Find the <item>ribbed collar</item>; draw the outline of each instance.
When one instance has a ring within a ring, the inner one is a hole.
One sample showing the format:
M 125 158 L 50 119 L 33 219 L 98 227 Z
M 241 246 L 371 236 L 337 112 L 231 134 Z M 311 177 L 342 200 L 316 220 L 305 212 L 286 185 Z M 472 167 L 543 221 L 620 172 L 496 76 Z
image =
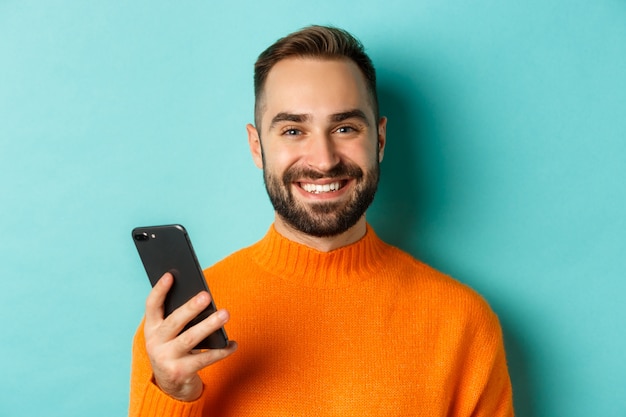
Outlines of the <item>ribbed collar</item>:
M 386 252 L 391 248 L 379 239 L 368 223 L 365 236 L 353 244 L 327 252 L 322 252 L 304 245 L 292 241 L 279 234 L 272 225 L 265 237 L 250 248 L 252 258 L 263 269 L 283 279 L 302 286 L 320 288 L 335 288 L 346 287 L 366 280 L 376 271 L 380 272 L 380 268 Z

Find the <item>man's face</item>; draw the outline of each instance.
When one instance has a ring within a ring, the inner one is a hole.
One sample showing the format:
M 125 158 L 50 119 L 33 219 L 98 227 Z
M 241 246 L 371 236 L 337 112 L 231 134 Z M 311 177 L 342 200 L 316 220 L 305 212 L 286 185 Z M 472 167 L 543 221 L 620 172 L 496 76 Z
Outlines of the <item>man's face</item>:
M 357 66 L 349 60 L 329 60 L 309 58 L 290 58 L 278 62 L 268 74 L 261 103 L 261 132 L 248 125 L 249 142 L 256 165 L 263 168 L 266 187 L 271 201 L 280 219 L 293 228 L 308 235 L 322 237 L 340 235 L 359 221 L 374 198 L 379 176 L 379 165 L 384 151 L 386 119 L 376 120 L 364 78 Z

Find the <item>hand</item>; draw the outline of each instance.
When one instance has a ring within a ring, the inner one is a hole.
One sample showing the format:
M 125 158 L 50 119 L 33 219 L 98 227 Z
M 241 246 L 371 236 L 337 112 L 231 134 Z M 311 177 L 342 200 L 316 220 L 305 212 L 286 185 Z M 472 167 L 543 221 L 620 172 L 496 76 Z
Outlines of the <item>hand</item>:
M 184 326 L 194 318 L 210 304 L 210 295 L 206 292 L 202 292 L 197 295 L 164 319 L 163 307 L 166 295 L 173 283 L 174 279 L 170 273 L 165 273 L 157 283 L 150 293 L 146 301 L 146 316 L 144 326 L 147 353 L 149 357 L 154 375 L 154 380 L 161 390 L 175 399 L 183 401 L 194 401 L 202 395 L 203 384 L 198 374 L 199 370 L 229 356 L 236 350 L 237 346 L 235 342 L 230 342 L 226 348 L 197 351 L 193 351 L 194 347 L 207 336 L 222 327 L 229 319 L 229 313 L 225 310 L 219 310 L 179 335 Z

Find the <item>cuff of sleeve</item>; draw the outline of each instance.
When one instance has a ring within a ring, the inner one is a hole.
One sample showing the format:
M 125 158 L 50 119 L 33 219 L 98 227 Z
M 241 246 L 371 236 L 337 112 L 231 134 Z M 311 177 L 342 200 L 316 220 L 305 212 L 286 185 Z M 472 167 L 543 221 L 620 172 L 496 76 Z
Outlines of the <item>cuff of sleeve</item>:
M 154 383 L 150 383 L 146 391 L 142 414 L 149 416 L 154 416 L 158 415 L 184 417 L 197 417 L 202 416 L 202 412 L 204 403 L 204 395 L 192 402 L 185 402 L 177 400 L 169 396 L 160 390 Z

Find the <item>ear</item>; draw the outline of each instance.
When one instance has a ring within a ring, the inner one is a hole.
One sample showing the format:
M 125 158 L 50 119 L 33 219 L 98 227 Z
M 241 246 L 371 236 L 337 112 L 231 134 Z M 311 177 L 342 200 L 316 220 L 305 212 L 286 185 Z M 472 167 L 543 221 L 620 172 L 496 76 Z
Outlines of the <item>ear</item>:
M 386 133 L 387 117 L 381 117 L 378 124 L 378 149 L 379 147 L 378 156 L 379 162 L 382 162 L 384 156 L 384 152 L 386 143 Z
M 252 156 L 254 162 L 257 167 L 261 169 L 263 168 L 263 161 L 261 144 L 259 135 L 257 129 L 251 124 L 247 124 L 246 128 L 248 136 L 248 142 L 249 146 Z

